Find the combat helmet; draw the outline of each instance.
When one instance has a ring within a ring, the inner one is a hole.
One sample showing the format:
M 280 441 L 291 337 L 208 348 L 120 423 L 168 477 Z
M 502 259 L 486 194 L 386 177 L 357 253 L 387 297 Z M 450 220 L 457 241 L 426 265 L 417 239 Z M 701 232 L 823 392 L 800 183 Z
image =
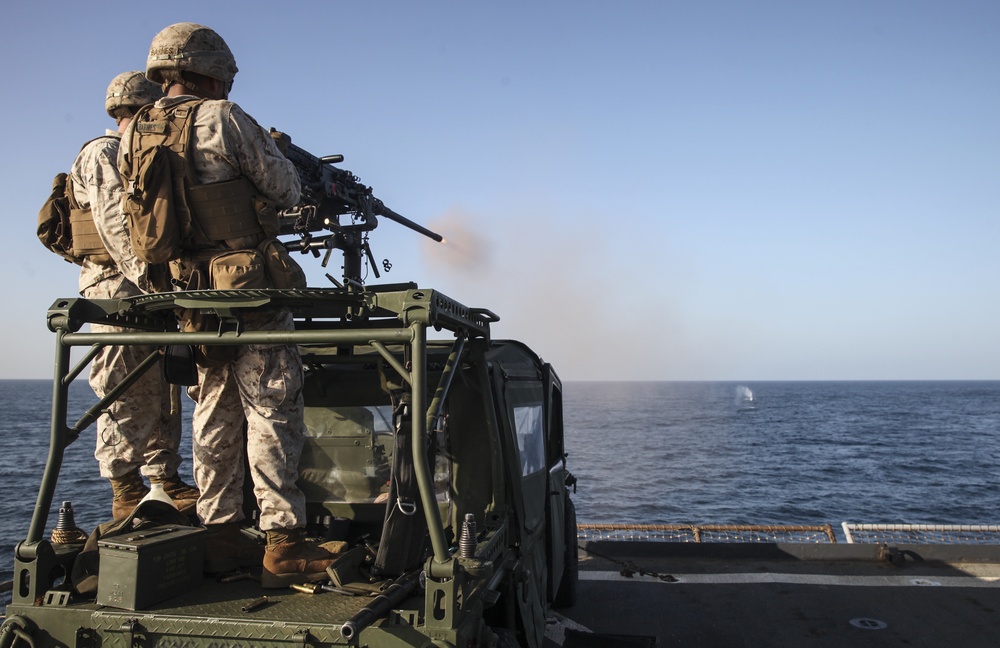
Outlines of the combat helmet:
M 159 85 L 150 81 L 142 71 L 130 71 L 119 74 L 112 80 L 107 89 L 105 106 L 108 114 L 114 117 L 116 109 L 123 107 L 138 108 L 154 102 L 165 95 Z
M 223 38 L 210 28 L 193 23 L 178 23 L 167 27 L 158 33 L 152 41 L 147 62 L 146 75 L 151 81 L 162 84 L 166 81 L 162 71 L 169 70 L 188 71 L 223 81 L 227 84 L 231 84 L 238 69 L 233 55 Z

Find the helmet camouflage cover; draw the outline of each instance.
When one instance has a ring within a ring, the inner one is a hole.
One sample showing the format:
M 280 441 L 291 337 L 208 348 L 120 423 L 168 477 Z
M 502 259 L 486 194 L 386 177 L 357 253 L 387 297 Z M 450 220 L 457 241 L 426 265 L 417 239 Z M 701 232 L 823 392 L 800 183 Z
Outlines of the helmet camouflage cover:
M 162 84 L 165 80 L 161 74 L 163 70 L 173 69 L 192 72 L 230 83 L 238 70 L 233 54 L 224 40 L 213 29 L 193 23 L 177 23 L 162 30 L 153 39 L 147 61 L 146 74 L 151 81 Z
M 142 71 L 129 71 L 117 75 L 110 83 L 107 90 L 105 107 L 109 115 L 114 116 L 113 112 L 118 108 L 123 107 L 138 108 L 155 101 L 164 96 L 159 85 L 150 81 Z

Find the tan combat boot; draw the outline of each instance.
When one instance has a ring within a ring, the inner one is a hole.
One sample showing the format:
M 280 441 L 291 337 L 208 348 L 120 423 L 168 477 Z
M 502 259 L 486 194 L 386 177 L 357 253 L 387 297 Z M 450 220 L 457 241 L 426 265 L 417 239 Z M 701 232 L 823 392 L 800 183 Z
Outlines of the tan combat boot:
M 173 501 L 176 507 L 181 513 L 188 514 L 195 514 L 197 501 L 200 495 L 199 491 L 195 488 L 187 484 L 176 474 L 168 478 L 161 478 L 157 477 L 151 478 L 151 482 L 156 483 L 161 483 L 165 492 Z
M 263 560 L 263 568 L 261 584 L 265 588 L 282 588 L 294 584 L 301 584 L 327 578 L 326 569 L 337 557 L 326 550 L 306 542 L 304 529 L 288 529 L 284 530 L 267 531 L 267 545 Z
M 211 574 L 232 571 L 243 568 L 259 568 L 265 553 L 264 546 L 242 532 L 242 524 L 238 522 L 206 525 L 207 530 L 203 546 L 204 554 L 204 573 Z
M 120 477 L 110 479 L 113 492 L 112 515 L 115 520 L 121 520 L 129 515 L 150 490 L 143 481 L 137 468 Z

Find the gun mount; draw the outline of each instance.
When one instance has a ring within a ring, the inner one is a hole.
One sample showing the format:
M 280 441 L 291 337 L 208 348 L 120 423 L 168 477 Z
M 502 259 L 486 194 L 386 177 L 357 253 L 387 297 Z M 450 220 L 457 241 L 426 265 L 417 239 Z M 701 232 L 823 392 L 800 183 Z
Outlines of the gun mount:
M 378 217 L 384 217 L 438 242 L 444 241 L 442 236 L 404 217 L 388 207 L 351 171 L 333 166 L 343 161 L 342 154 L 318 157 L 293 144 L 288 144 L 286 155 L 298 171 L 302 188 L 302 200 L 297 206 L 279 212 L 280 235 L 297 234 L 300 239 L 284 242 L 289 251 L 311 252 L 318 257 L 322 250 L 324 257 L 321 266 L 326 267 L 334 250 L 341 250 L 344 256 L 344 281 L 349 284 L 362 284 L 363 258 L 366 258 L 376 278 L 380 277 L 368 240 L 368 234 L 378 226 Z M 332 232 L 317 236 L 316 232 Z

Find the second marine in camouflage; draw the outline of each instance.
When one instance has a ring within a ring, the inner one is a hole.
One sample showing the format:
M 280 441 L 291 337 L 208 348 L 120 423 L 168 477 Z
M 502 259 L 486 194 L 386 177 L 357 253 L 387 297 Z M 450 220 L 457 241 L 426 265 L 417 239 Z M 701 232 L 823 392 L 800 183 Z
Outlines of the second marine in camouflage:
M 120 206 L 122 186 L 117 164 L 121 134 L 139 109 L 164 95 L 158 86 L 148 81 L 141 70 L 118 74 L 108 86 L 105 109 L 119 127 L 85 144 L 72 166 L 68 183 L 76 209 L 71 211 L 74 246 L 82 258 L 79 286 L 82 295 L 89 299 L 120 298 L 138 295 L 149 288 L 148 265 L 135 257 Z M 102 477 L 110 480 L 113 492 L 112 513 L 115 519 L 126 517 L 149 491 L 141 476 L 160 483 L 182 511 L 193 508 L 198 496 L 197 491 L 179 480 L 177 469 L 181 461 L 178 451 L 181 435 L 180 402 L 159 371 L 148 371 L 119 398 L 113 402 L 98 420 L 96 456 Z M 89 382 L 99 397 L 103 397 L 155 349 L 147 346 L 106 346 L 94 357 Z M 113 326 L 92 324 L 92 332 L 111 332 L 123 330 Z
M 146 75 L 166 88 L 167 96 L 139 114 L 124 135 L 120 165 L 131 190 L 125 205 L 134 220 L 146 217 L 143 194 L 164 189 L 140 184 L 157 151 L 167 151 L 174 183 L 174 212 L 180 224 L 175 251 L 167 251 L 173 284 L 183 288 L 262 288 L 304 285 L 304 276 L 285 252 L 284 268 L 291 262 L 292 276 L 278 276 L 265 260 L 284 252 L 276 240 L 277 222 L 274 210 L 293 206 L 300 198 L 299 176 L 268 133 L 235 104 L 226 100 L 238 67 L 226 42 L 211 29 L 191 23 L 180 23 L 163 29 L 152 41 Z M 320 579 L 335 556 L 305 542 L 305 497 L 295 483 L 304 434 L 302 390 L 303 370 L 297 347 L 287 345 L 239 347 L 230 357 L 224 347 L 207 347 L 199 362 L 198 386 L 190 392 L 196 401 L 193 436 L 195 479 L 202 493 L 197 513 L 211 533 L 206 547 L 208 569 L 215 570 L 261 563 L 260 550 L 242 537 L 244 463 L 242 435 L 246 425 L 246 452 L 260 513 L 259 526 L 268 535 L 261 583 L 268 588 Z M 245 330 L 293 330 L 292 314 L 285 309 L 243 316 Z M 206 322 L 187 317 L 181 324 L 188 330 L 206 326 Z

